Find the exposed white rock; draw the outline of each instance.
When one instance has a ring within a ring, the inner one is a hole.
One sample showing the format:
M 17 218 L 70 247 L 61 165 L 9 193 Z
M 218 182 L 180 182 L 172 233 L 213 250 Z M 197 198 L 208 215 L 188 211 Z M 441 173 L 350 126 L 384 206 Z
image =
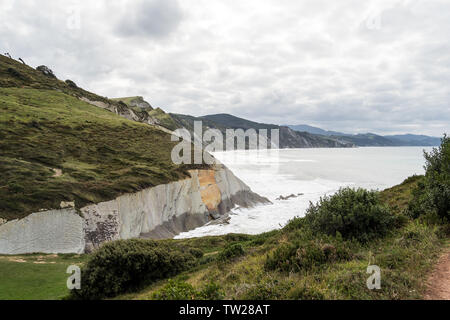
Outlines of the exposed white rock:
M 75 201 L 68 202 L 64 201 L 61 201 L 60 206 L 60 208 L 75 208 Z
M 133 194 L 125 194 L 113 200 L 86 206 L 80 209 L 81 216 L 77 214 L 74 208 L 61 209 L 35 213 L 21 220 L 14 220 L 0 226 L 0 254 L 13 254 L 39 252 L 50 253 L 59 253 L 91 251 L 106 241 L 141 237 L 160 238 L 169 238 L 181 232 L 191 230 L 225 214 L 236 205 L 247 207 L 260 203 L 268 203 L 269 201 L 252 192 L 249 187 L 235 176 L 232 172 L 222 165 L 217 165 L 214 169 L 206 170 L 190 170 L 190 178 L 145 189 Z
M 34 213 L 22 219 L 10 221 L 0 226 L 0 254 L 18 254 L 39 252 L 46 253 L 82 253 L 85 246 L 83 224 L 83 219 L 78 215 L 74 209 L 60 209 Z

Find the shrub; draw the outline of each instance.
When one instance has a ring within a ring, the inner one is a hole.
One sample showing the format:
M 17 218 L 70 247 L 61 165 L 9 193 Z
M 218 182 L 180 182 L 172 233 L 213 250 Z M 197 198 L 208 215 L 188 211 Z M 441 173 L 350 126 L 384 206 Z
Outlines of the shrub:
M 426 162 L 424 167 L 426 172 L 424 178 L 413 192 L 413 199 L 410 203 L 408 209 L 409 214 L 415 218 L 428 213 L 434 212 L 441 218 L 444 223 L 450 221 L 450 138 L 445 135 L 442 139 L 441 144 L 438 148 L 434 148 L 430 153 L 424 152 Z
M 261 281 L 254 285 L 250 285 L 246 290 L 241 299 L 248 300 L 265 300 L 284 299 L 288 291 L 289 291 L 293 284 L 291 281 L 281 281 L 274 279 L 267 279 L 262 281 Z
M 275 270 L 287 272 L 297 272 L 310 269 L 316 266 L 320 266 L 327 263 L 336 261 L 347 260 L 352 256 L 347 244 L 341 241 L 336 241 L 336 243 L 326 242 L 322 240 L 312 240 L 308 241 L 296 241 L 292 243 L 285 243 L 276 248 L 272 253 L 267 255 L 266 261 L 264 266 L 266 270 Z
M 220 286 L 214 282 L 212 281 L 208 283 L 207 283 L 200 292 L 199 296 L 203 299 L 210 300 L 222 300 L 224 297 L 224 293 Z
M 191 268 L 196 265 L 196 259 L 191 253 L 183 251 L 178 247 L 164 243 L 151 240 L 134 239 L 130 240 L 120 240 L 104 244 L 91 256 L 86 265 L 81 272 L 81 289 L 72 291 L 72 298 L 95 299 L 107 297 L 112 297 L 122 293 L 137 289 L 155 280 L 169 277 Z
M 217 258 L 219 262 L 220 261 L 224 262 L 232 260 L 234 258 L 241 256 L 245 254 L 245 252 L 241 244 L 230 244 L 225 247 L 219 254 Z
M 13 77 L 23 81 L 29 81 L 29 78 L 25 75 L 24 75 L 15 69 L 11 67 L 7 69 L 7 72 Z
M 339 233 L 346 239 L 356 239 L 362 243 L 374 238 L 384 236 L 390 228 L 396 225 L 398 218 L 390 213 L 389 208 L 381 203 L 378 192 L 374 191 L 370 191 L 360 188 L 356 189 L 348 188 L 341 188 L 335 195 L 322 197 L 317 204 L 311 204 L 307 210 L 304 223 L 315 232 L 318 232 L 334 236 Z
M 215 300 L 219 300 L 223 299 L 223 292 L 219 285 L 213 282 L 207 283 L 201 291 L 197 291 L 192 285 L 181 280 L 175 280 L 169 279 L 167 284 L 161 289 L 152 294 L 153 299 L 160 300 L 193 300 L 198 299 Z
M 225 241 L 230 242 L 239 242 L 251 240 L 252 236 L 244 234 L 235 234 L 231 233 L 224 235 L 224 237 Z
M 289 291 L 287 295 L 289 299 L 300 300 L 324 300 L 325 298 L 324 294 L 317 289 L 313 287 L 309 287 L 305 285 L 300 285 L 302 286 L 297 286 L 293 288 Z
M 51 69 L 44 65 L 43 65 L 36 67 L 36 70 L 39 71 L 46 76 L 57 79 L 56 78 L 56 77 Z
M 68 79 L 66 80 L 65 81 L 65 82 L 69 87 L 74 88 L 78 88 L 78 87 L 75 82 L 69 79 Z
M 167 284 L 161 289 L 155 292 L 152 297 L 157 300 L 194 300 L 198 294 L 193 286 L 183 281 L 169 279 Z
M 189 251 L 189 253 L 193 255 L 195 258 L 199 258 L 198 259 L 203 257 L 203 251 L 197 248 L 190 248 Z

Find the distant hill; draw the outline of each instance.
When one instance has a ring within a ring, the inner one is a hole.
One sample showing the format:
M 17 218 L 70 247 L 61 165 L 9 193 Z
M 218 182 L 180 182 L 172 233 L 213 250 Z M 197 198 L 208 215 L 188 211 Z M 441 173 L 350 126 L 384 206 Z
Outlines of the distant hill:
M 400 135 L 387 135 L 383 136 L 372 133 L 356 134 L 348 134 L 340 132 L 324 130 L 320 128 L 302 124 L 303 125 L 288 125 L 288 127 L 296 131 L 305 132 L 327 136 L 343 141 L 355 144 L 357 146 L 436 146 L 440 145 L 440 138 L 423 135 L 406 134 Z
M 226 129 L 241 129 L 245 130 L 253 128 L 254 130 L 267 129 L 269 140 L 270 138 L 270 129 L 279 129 L 280 148 L 303 148 L 326 147 L 354 147 L 353 143 L 345 141 L 341 141 L 341 139 L 337 138 L 296 131 L 286 126 L 281 126 L 270 124 L 259 123 L 241 118 L 228 114 L 216 114 L 197 117 L 179 114 L 170 114 L 175 121 L 179 123 L 180 127 L 184 127 L 192 132 L 194 121 L 202 121 L 204 129 L 210 128 L 220 130 L 223 134 L 225 136 Z M 247 144 L 245 148 L 249 148 Z
M 330 131 L 326 130 L 316 127 L 303 124 L 299 125 L 291 125 L 287 126 L 294 130 L 302 132 L 307 132 L 315 134 L 331 136 L 329 135 L 336 135 L 340 136 L 342 135 L 346 135 L 345 133 L 334 131 Z
M 176 143 L 170 141 L 170 131 L 152 123 L 152 113 L 163 119 L 169 115 L 151 107 L 140 98 L 112 100 L 81 89 L 71 80 L 59 81 L 51 70 L 43 66 L 35 69 L 0 54 L 0 167 L 0 218 L 8 220 L 24 217 L 43 208 L 59 209 L 61 201 L 75 201 L 77 208 L 93 203 L 112 200 L 122 194 L 136 192 L 145 188 L 180 180 L 189 177 L 188 169 L 197 167 L 193 165 L 175 165 L 171 158 L 171 152 Z
M 344 141 L 347 141 L 353 143 L 357 146 L 400 146 L 403 144 L 399 141 L 395 141 L 382 136 L 371 133 L 367 133 L 363 134 L 350 135 L 340 136 L 332 136 L 330 137 L 340 138 Z
M 397 142 L 404 144 L 402 145 L 421 146 L 436 146 L 440 145 L 441 141 L 441 139 L 437 137 L 432 137 L 424 135 L 405 134 L 403 135 L 390 135 L 384 136 L 384 137 L 394 141 L 399 141 Z

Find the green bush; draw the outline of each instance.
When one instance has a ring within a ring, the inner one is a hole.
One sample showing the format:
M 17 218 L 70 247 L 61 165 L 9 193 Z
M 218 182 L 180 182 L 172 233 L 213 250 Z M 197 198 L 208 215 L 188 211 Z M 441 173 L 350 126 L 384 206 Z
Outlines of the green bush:
M 317 204 L 311 204 L 307 210 L 304 223 L 315 232 L 323 233 L 334 236 L 339 233 L 346 239 L 356 239 L 361 242 L 366 242 L 371 239 L 384 236 L 391 227 L 398 225 L 398 217 L 391 214 L 388 207 L 382 204 L 379 198 L 379 193 L 375 191 L 370 191 L 360 188 L 356 189 L 348 188 L 341 188 L 335 195 L 322 197 Z
M 413 192 L 413 199 L 410 203 L 408 209 L 409 214 L 414 218 L 435 212 L 442 222 L 446 222 L 450 221 L 450 138 L 445 135 L 442 139 L 441 144 L 438 148 L 434 148 L 430 153 L 424 152 L 426 162 L 424 167 L 426 172 L 424 178 Z
M 98 299 L 106 297 L 112 297 L 119 294 L 135 290 L 158 279 L 169 277 L 191 268 L 196 265 L 197 260 L 190 252 L 186 252 L 175 246 L 164 243 L 151 240 L 133 239 L 131 240 L 120 240 L 104 244 L 91 256 L 86 265 L 81 269 L 81 290 L 72 290 L 72 298 L 93 299 Z
M 308 270 L 316 266 L 320 266 L 330 262 L 342 261 L 350 259 L 352 255 L 348 243 L 341 241 L 335 241 L 335 243 L 327 242 L 320 239 L 305 241 L 301 240 L 289 243 L 282 244 L 271 253 L 267 255 L 264 267 L 267 270 L 275 270 L 287 272 L 298 272 L 302 270 Z
M 228 245 L 219 253 L 218 258 L 217 256 L 218 261 L 224 262 L 232 260 L 234 258 L 241 256 L 245 254 L 245 252 L 241 244 L 237 243 L 239 244 L 232 244 Z
M 297 286 L 293 288 L 289 291 L 287 295 L 289 299 L 300 300 L 323 300 L 326 298 L 325 297 L 322 292 L 321 292 L 315 288 L 306 286 L 307 285 L 300 285 L 302 286 Z
M 218 284 L 211 282 L 206 284 L 201 291 L 197 291 L 192 285 L 181 280 L 175 280 L 169 279 L 167 284 L 162 288 L 154 293 L 153 292 L 152 298 L 158 300 L 219 300 L 223 299 L 224 295 L 222 290 Z
M 268 279 L 261 281 L 254 285 L 249 285 L 241 298 L 245 300 L 267 300 L 284 299 L 288 291 L 289 291 L 293 284 L 291 281 L 280 281 L 276 279 Z
M 203 251 L 197 248 L 191 248 L 189 249 L 189 253 L 190 253 L 196 258 L 202 258 L 203 256 Z
M 157 291 L 153 294 L 153 299 L 160 300 L 194 300 L 198 294 L 196 290 L 193 287 L 193 286 L 183 281 L 169 279 L 167 284 L 161 289 Z
M 65 82 L 69 87 L 74 88 L 78 88 L 76 84 L 76 83 L 71 80 L 67 79 L 66 81 L 65 79 Z
M 211 281 L 212 282 L 207 283 L 200 292 L 199 296 L 203 299 L 210 300 L 222 300 L 224 297 L 224 293 L 220 286 L 216 283 Z

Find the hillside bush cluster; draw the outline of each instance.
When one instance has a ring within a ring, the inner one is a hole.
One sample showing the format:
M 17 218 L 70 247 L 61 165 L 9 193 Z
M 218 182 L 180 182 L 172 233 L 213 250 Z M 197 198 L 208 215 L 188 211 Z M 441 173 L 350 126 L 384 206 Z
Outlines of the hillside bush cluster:
M 264 266 L 266 270 L 274 270 L 286 272 L 298 272 L 303 270 L 307 270 L 329 263 L 348 260 L 352 257 L 350 246 L 344 241 L 338 237 L 338 239 L 326 241 L 319 239 L 315 239 L 307 241 L 301 240 L 282 244 L 275 249 L 272 253 L 268 254 Z
M 408 209 L 408 213 L 414 218 L 425 215 L 435 215 L 443 222 L 450 222 L 450 138 L 444 135 L 440 146 L 428 153 L 424 151 L 425 165 L 425 177 L 419 182 L 417 187 L 413 192 L 413 199 L 410 203 Z
M 224 294 L 223 291 L 219 285 L 213 282 L 206 283 L 201 290 L 197 290 L 190 284 L 181 280 L 177 280 L 169 279 L 167 284 L 159 290 L 153 293 L 152 298 L 158 300 L 218 300 L 223 299 Z
M 236 243 L 234 244 L 230 244 L 225 247 L 218 255 L 217 260 L 222 262 L 226 262 L 231 260 L 237 257 L 241 256 L 245 254 L 243 247 L 240 243 Z
M 315 204 L 311 203 L 309 208 L 307 209 L 305 217 L 302 223 L 310 228 L 315 232 L 323 233 L 334 237 L 339 232 L 344 239 L 355 239 L 361 242 L 366 242 L 372 239 L 381 237 L 387 234 L 388 231 L 399 223 L 399 218 L 392 214 L 387 206 L 380 201 L 378 192 L 363 189 L 341 188 L 337 193 L 331 196 L 326 196 L 322 198 Z
M 107 243 L 100 247 L 90 258 L 85 266 L 81 269 L 81 290 L 72 290 L 72 298 L 93 299 L 98 299 L 106 297 L 112 297 L 122 293 L 137 289 L 156 280 L 172 276 L 189 269 L 193 267 L 197 264 L 197 260 L 189 250 L 184 250 L 172 244 L 150 240 L 136 239 L 130 240 L 120 240 Z

